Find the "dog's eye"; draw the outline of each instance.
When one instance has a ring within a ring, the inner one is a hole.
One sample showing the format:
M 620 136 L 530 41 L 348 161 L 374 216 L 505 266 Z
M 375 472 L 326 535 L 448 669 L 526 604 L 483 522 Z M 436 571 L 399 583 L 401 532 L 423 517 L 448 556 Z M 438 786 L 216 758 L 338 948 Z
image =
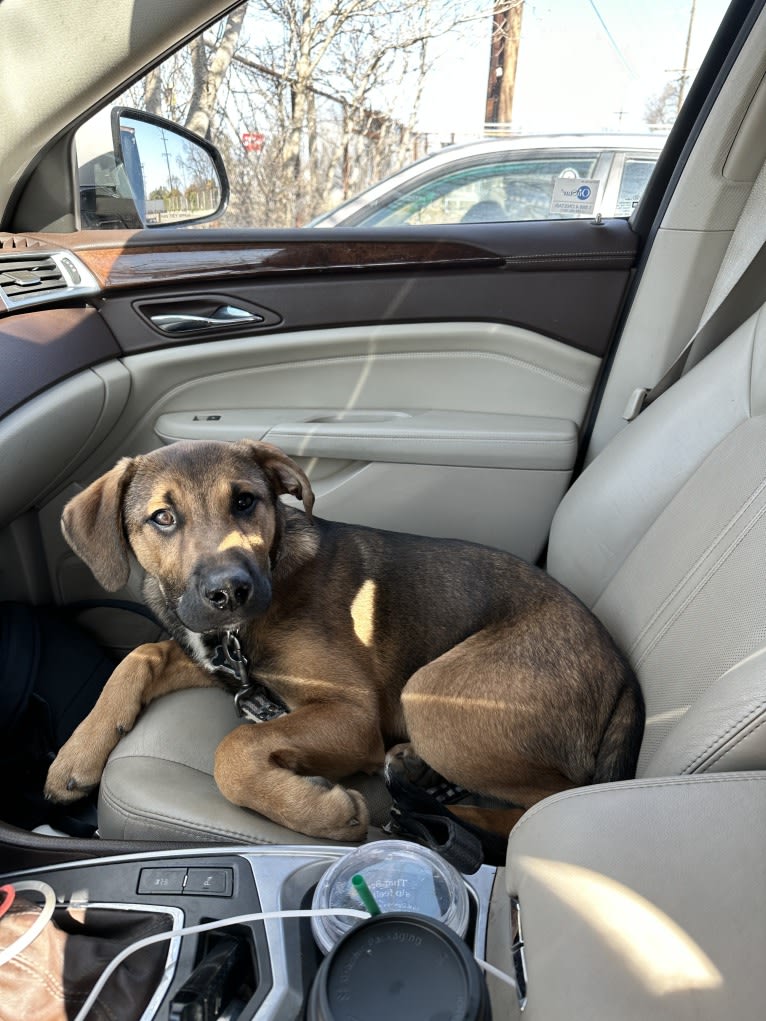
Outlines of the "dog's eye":
M 164 508 L 157 511 L 152 514 L 150 520 L 162 528 L 168 528 L 173 526 L 176 522 L 175 516 L 173 514 L 169 509 Z
M 234 500 L 234 509 L 238 512 L 244 512 L 250 510 L 254 505 L 256 501 L 256 497 L 252 494 L 247 492 L 242 492 L 235 495 Z

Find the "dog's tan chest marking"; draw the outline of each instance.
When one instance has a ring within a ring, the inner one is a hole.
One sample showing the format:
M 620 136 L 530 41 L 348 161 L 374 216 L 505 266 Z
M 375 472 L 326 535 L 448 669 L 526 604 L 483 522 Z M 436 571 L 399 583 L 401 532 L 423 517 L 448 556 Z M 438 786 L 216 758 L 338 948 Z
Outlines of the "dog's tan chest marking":
M 200 635 L 185 628 L 185 644 L 187 648 L 192 654 L 192 658 L 204 669 L 212 673 L 216 673 L 217 667 L 212 663 L 214 650 L 208 648 Z
M 350 610 L 356 636 L 367 648 L 372 645 L 374 637 L 374 624 L 376 589 L 376 583 L 371 579 L 367 579 L 358 590 L 351 604 Z

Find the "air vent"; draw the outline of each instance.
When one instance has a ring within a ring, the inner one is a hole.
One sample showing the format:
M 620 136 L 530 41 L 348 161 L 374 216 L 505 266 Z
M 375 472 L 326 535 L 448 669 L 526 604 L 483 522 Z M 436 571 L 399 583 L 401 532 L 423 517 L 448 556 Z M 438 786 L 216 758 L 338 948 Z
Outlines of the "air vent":
M 78 258 L 68 252 L 53 252 L 49 251 L 37 254 L 15 254 L 0 252 L 0 311 L 4 305 L 9 310 L 54 302 L 95 293 L 99 290 L 97 281 Z
M 62 272 L 51 257 L 41 257 L 12 260 L 1 260 L 0 265 L 0 286 L 7 297 L 11 298 L 66 288 L 67 284 Z
M 42 241 L 20 235 L 6 234 L 0 234 L 0 250 L 29 249 L 39 248 L 44 246 Z

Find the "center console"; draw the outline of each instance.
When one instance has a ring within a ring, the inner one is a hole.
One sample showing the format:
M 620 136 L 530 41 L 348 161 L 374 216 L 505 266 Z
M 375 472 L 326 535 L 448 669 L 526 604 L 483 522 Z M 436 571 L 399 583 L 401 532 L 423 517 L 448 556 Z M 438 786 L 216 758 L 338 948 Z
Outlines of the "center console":
M 618 1018 L 627 1021 L 763 1017 L 762 963 L 766 954 L 766 871 L 766 771 L 645 779 L 575 789 L 545 800 L 528 811 L 511 833 L 505 869 L 484 868 L 454 884 L 462 896 L 467 883 L 469 908 L 460 918 L 465 942 L 441 922 L 399 910 L 397 899 L 408 881 L 401 867 L 376 889 L 389 900 L 382 914 L 356 923 L 323 955 L 309 918 L 250 919 L 249 914 L 310 909 L 334 873 L 343 873 L 343 890 L 348 890 L 348 861 L 367 847 L 271 846 L 151 851 L 92 859 L 46 865 L 0 876 L 0 1020 L 48 1016 L 72 1021 L 88 987 L 81 974 L 73 1005 L 54 1015 L 32 1007 L 27 959 L 19 966 L 16 999 L 8 998 L 10 965 L 1 963 L 10 931 L 2 886 L 44 885 L 56 894 L 52 933 L 60 944 L 55 968 L 45 967 L 41 987 L 57 972 L 81 971 L 89 937 L 113 943 L 109 954 L 98 944 L 99 970 L 143 933 L 228 921 L 227 928 L 212 928 L 160 944 L 162 959 L 140 963 L 124 979 L 117 1010 L 92 1016 L 131 1021 L 300 1021 L 424 1017 L 551 1021 Z M 481 981 L 472 1013 L 461 990 L 476 989 L 475 975 L 460 979 L 459 968 L 474 965 L 472 953 L 517 980 L 515 989 L 490 974 Z M 348 1012 L 349 997 L 374 986 L 375 1009 Z M 409 1010 L 381 1012 L 379 987 L 405 1001 Z M 435 888 L 429 879 L 414 891 L 424 904 Z M 425 1008 L 412 1015 L 415 997 Z M 415 844 L 406 853 L 428 854 Z M 376 878 L 368 858 L 366 876 Z
M 315 943 L 310 918 L 248 920 L 249 914 L 311 908 L 315 888 L 328 868 L 349 852 L 349 848 L 261 846 L 215 850 L 169 851 L 78 861 L 2 876 L 0 884 L 22 884 L 32 878 L 54 889 L 57 904 L 53 925 L 66 929 L 69 919 L 120 913 L 132 937 L 114 942 L 114 948 L 136 939 L 134 919 L 148 920 L 144 928 L 174 930 L 235 918 L 234 924 L 156 944 L 160 957 L 156 987 L 147 990 L 136 1017 L 146 1021 L 191 1021 L 220 1018 L 229 1021 L 287 1021 L 304 1017 L 308 995 L 324 955 Z M 497 870 L 484 866 L 475 875 L 463 877 L 469 893 L 470 915 L 465 940 L 471 951 L 482 958 L 485 953 L 490 901 Z

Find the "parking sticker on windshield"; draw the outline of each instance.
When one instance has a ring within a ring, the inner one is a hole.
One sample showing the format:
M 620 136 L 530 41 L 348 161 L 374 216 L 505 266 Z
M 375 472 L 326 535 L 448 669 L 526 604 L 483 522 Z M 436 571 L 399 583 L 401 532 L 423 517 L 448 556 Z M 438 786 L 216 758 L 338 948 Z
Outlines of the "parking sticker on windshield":
M 596 180 L 585 180 L 560 177 L 554 181 L 550 212 L 571 215 L 593 214 L 600 182 Z

